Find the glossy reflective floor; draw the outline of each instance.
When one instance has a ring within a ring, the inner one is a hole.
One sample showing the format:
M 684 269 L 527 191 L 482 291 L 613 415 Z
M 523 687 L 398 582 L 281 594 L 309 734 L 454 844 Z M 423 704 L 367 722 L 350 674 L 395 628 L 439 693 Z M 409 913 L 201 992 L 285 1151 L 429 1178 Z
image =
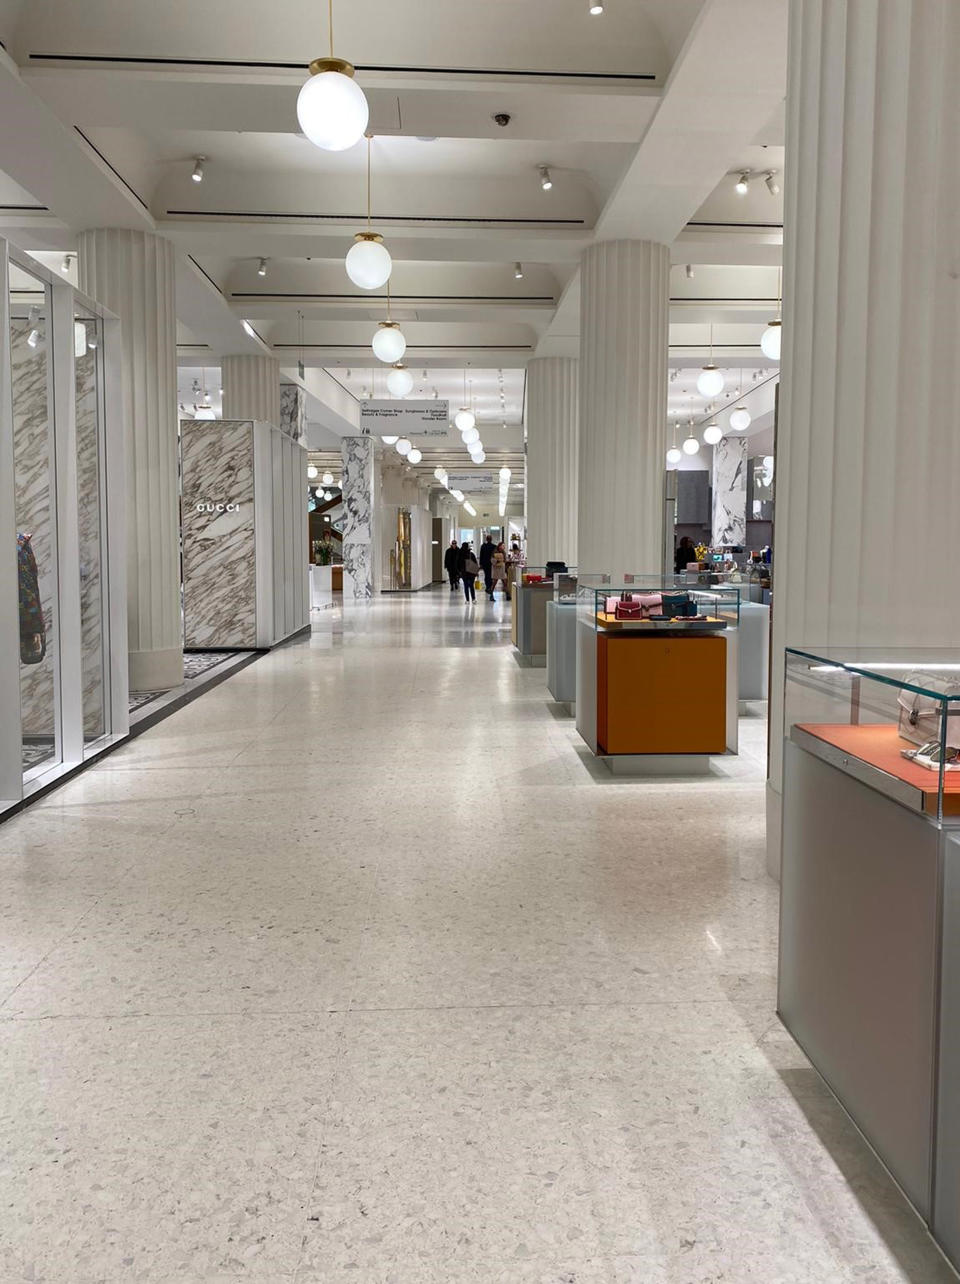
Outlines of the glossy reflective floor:
M 763 873 L 763 722 L 744 720 L 742 757 L 722 762 L 712 780 L 637 782 L 611 779 L 581 751 L 572 725 L 548 701 L 543 670 L 520 669 L 512 659 L 502 607 L 441 592 L 380 600 L 365 613 L 317 612 L 314 635 L 249 667 L 0 829 L 3 947 L 0 963 L 0 1281 L 9 1282 L 222 1281 L 322 1284 L 836 1284 L 936 1284 L 953 1278 L 894 1188 L 773 1016 L 777 890 Z

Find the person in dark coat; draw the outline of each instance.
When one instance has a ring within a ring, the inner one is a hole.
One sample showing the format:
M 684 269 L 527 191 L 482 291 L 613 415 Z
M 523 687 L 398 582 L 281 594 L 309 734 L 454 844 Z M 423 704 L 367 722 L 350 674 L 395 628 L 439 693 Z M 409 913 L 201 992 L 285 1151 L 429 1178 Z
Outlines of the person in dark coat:
M 495 546 L 489 532 L 479 552 L 479 565 L 484 575 L 485 587 L 489 598 L 493 600 L 492 579 L 492 567 L 495 550 Z
M 444 569 L 449 578 L 451 592 L 456 592 L 460 581 L 459 566 L 460 549 L 455 537 L 444 555 Z

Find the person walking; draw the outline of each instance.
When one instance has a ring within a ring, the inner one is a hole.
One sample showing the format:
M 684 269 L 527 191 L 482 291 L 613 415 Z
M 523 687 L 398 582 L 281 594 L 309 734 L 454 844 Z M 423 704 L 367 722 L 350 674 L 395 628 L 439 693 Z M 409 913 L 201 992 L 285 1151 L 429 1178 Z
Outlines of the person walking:
M 455 592 L 459 586 L 460 577 L 459 572 L 459 561 L 460 549 L 455 537 L 444 555 L 444 568 L 449 578 L 451 592 Z
M 492 565 L 495 548 L 489 531 L 479 553 L 479 565 L 484 574 L 485 586 L 489 600 L 493 600 L 492 579 Z
M 507 577 L 507 559 L 505 546 L 503 542 L 497 545 L 493 554 L 491 566 L 491 583 L 490 596 L 492 600 L 497 583 L 502 583 L 504 600 L 509 600 L 509 587 Z
M 458 562 L 458 569 L 464 590 L 466 602 L 476 602 L 475 580 L 479 569 L 479 565 L 474 555 L 469 542 L 465 541 L 459 549 Z

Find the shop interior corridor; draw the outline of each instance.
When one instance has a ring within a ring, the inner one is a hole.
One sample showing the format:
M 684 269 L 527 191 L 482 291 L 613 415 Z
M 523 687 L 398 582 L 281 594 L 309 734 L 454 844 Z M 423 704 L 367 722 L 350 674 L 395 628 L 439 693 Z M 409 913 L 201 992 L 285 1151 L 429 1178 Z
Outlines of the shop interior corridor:
M 315 612 L 312 636 L 272 652 L 1 827 L 3 953 L 0 961 L 2 1214 L 0 1277 L 6 1284 L 251 1281 L 255 1284 L 741 1284 L 939 1284 L 955 1278 L 896 1189 L 774 1016 L 778 888 L 764 873 L 763 721 L 745 719 L 742 757 L 711 779 L 638 782 L 611 778 L 579 748 L 572 720 L 550 702 L 543 672 L 514 662 L 503 604 L 469 606 L 446 589 L 378 600 L 366 610 Z

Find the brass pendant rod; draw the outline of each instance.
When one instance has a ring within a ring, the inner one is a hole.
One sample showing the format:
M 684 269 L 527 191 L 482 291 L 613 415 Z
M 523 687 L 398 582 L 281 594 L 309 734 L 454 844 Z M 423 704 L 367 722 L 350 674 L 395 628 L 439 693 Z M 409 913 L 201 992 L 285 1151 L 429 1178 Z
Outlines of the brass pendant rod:
M 334 44 L 333 21 L 333 0 L 329 0 L 328 12 L 329 18 L 329 28 L 330 54 L 331 60 L 334 56 Z

